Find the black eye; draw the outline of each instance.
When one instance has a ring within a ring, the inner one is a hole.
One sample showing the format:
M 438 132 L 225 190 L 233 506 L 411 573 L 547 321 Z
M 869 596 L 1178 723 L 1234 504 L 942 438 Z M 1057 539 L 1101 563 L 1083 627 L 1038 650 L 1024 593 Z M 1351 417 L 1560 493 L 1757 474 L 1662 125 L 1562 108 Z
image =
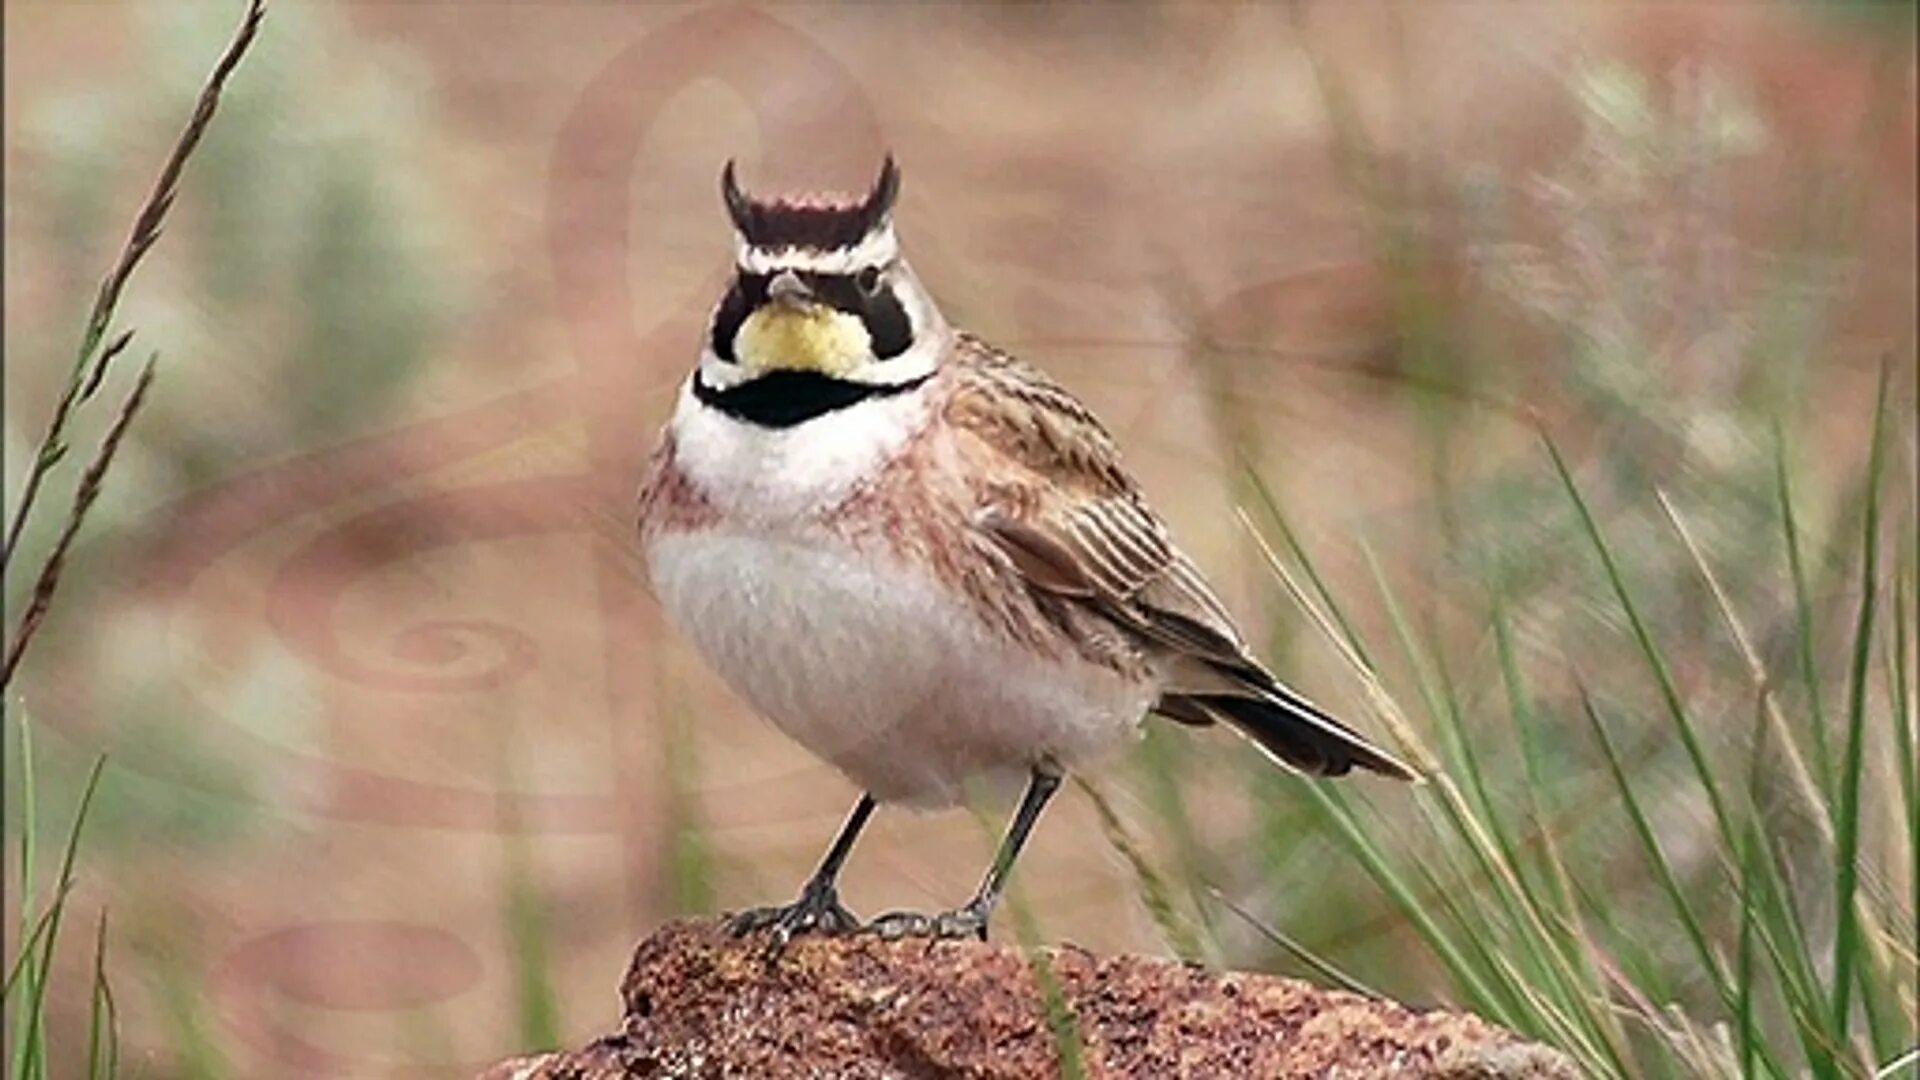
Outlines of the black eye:
M 880 284 L 881 275 L 878 268 L 869 266 L 858 272 L 855 279 L 855 283 L 861 292 L 870 296 L 876 293 Z

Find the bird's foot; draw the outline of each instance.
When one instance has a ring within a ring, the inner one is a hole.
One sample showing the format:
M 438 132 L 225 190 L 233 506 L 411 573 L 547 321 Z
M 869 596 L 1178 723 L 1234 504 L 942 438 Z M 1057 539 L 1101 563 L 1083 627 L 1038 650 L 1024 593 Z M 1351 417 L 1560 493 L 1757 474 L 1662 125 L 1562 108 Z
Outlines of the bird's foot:
M 881 915 L 861 929 L 885 940 L 920 938 L 943 940 L 970 938 L 986 941 L 991 906 L 978 899 L 963 907 L 931 916 L 914 912 L 893 912 Z
M 839 902 L 835 888 L 831 884 L 809 883 L 795 902 L 786 906 L 753 908 L 731 915 L 727 920 L 727 929 L 734 937 L 742 937 L 763 930 L 770 930 L 770 949 L 776 953 L 795 937 L 812 933 L 835 935 L 850 933 L 860 927 L 859 919 Z

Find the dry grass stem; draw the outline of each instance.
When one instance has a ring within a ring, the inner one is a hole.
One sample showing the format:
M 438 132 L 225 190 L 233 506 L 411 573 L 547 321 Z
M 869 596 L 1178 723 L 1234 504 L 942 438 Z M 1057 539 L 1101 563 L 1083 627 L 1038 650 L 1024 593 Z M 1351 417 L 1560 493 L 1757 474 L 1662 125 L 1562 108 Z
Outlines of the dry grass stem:
M 265 12 L 265 0 L 250 0 L 242 22 L 206 82 L 193 111 L 142 208 L 114 266 L 103 279 L 90 312 L 69 380 L 50 418 L 23 486 L 21 498 L 7 529 L 4 551 L 0 551 L 0 571 L 8 570 L 45 478 L 66 454 L 65 436 L 75 409 L 98 389 L 111 363 L 131 340 L 131 331 L 125 332 L 103 351 L 89 373 L 89 362 L 106 336 L 127 282 L 159 237 L 167 215 L 177 196 L 180 177 L 211 121 L 227 81 L 255 39 Z

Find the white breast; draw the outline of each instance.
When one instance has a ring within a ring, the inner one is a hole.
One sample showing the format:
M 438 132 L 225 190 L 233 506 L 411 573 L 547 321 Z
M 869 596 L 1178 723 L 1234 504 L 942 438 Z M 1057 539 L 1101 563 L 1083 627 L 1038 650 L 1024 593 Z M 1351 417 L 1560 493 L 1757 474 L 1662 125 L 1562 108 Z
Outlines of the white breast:
M 654 536 L 648 559 L 662 605 L 712 666 L 744 697 L 788 734 L 879 798 L 929 805 L 952 804 L 969 777 L 1050 760 L 1069 765 L 1106 749 L 1130 735 L 1152 699 L 1151 690 L 1082 661 L 1047 661 L 996 636 L 936 580 L 883 555 L 852 549 L 823 531 L 799 530 L 783 536 L 724 527 Z

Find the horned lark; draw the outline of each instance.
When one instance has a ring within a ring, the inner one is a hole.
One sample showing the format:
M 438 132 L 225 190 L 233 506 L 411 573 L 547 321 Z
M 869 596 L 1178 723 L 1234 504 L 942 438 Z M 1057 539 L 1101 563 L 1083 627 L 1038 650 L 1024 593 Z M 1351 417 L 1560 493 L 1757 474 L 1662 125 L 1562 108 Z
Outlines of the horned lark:
M 665 611 L 727 682 L 787 734 L 836 767 L 865 792 L 796 903 L 735 915 L 737 933 L 771 927 L 779 943 L 800 932 L 846 932 L 860 925 L 836 898 L 837 873 L 878 802 L 948 807 L 972 776 L 1024 772 L 1028 786 L 996 857 L 970 903 L 935 917 L 896 912 L 867 925 L 883 935 L 982 936 L 1013 861 L 1065 771 L 1127 741 L 1150 713 L 1196 727 L 1223 721 L 1286 766 L 1325 777 L 1359 768 L 1407 779 L 1410 769 L 1275 679 L 1256 659 L 1194 564 L 1176 547 L 1093 412 L 1040 371 L 949 325 L 902 255 L 891 219 L 901 177 L 890 157 L 866 196 L 753 199 L 739 189 L 731 162 L 722 175 L 723 198 L 735 231 L 735 270 L 639 495 L 639 525 L 652 582 Z

